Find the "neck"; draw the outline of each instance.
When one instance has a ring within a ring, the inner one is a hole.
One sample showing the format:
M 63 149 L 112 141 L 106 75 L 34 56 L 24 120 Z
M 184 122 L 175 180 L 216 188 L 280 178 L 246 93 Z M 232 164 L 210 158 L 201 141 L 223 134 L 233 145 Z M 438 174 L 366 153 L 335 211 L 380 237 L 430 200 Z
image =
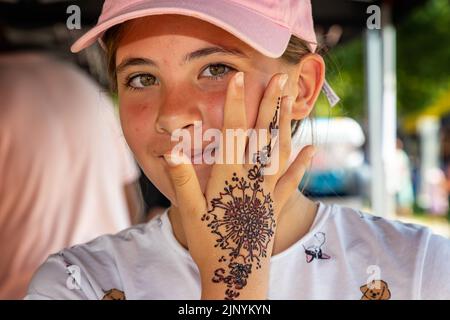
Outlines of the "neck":
M 272 255 L 275 255 L 285 250 L 303 237 L 309 230 L 313 222 L 317 212 L 317 205 L 312 201 L 306 197 L 301 192 L 296 191 L 289 199 L 280 213 L 280 216 L 278 220 Z M 177 207 L 172 205 L 169 210 L 169 217 L 175 237 L 184 248 L 188 249 L 186 239 L 181 220 L 180 213 Z

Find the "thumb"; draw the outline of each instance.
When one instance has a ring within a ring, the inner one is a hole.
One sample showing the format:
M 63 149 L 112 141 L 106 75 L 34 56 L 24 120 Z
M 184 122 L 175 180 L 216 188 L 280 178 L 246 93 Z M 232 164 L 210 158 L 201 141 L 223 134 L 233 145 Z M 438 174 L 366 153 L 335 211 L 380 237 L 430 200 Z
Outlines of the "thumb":
M 165 154 L 164 157 L 168 165 L 168 172 L 174 188 L 178 207 L 182 209 L 183 212 L 196 213 L 204 213 L 206 210 L 205 199 L 201 190 L 200 184 L 193 166 L 191 163 L 189 158 L 183 154 L 181 157 L 172 153 L 168 154 Z
M 284 204 L 292 193 L 299 185 L 308 167 L 311 163 L 313 157 L 316 152 L 316 147 L 309 145 L 304 147 L 284 174 L 277 183 L 274 195 L 279 203 Z

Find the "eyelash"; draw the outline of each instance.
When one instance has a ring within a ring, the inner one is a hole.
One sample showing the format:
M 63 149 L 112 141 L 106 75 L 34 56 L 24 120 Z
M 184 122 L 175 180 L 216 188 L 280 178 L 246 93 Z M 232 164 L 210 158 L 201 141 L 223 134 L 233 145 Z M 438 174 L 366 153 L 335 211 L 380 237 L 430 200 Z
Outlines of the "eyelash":
M 207 76 L 204 78 L 208 78 L 214 80 L 220 80 L 230 72 L 232 71 L 236 71 L 236 69 L 228 65 L 221 63 L 213 63 L 215 64 L 210 64 L 203 69 L 202 73 L 206 71 L 209 68 L 215 66 L 222 66 L 224 67 L 228 70 L 222 74 L 224 75 L 216 76 Z M 131 82 L 135 79 L 139 77 L 146 76 L 150 76 L 155 78 L 156 81 L 156 77 L 149 73 L 148 73 L 140 73 L 142 74 L 137 74 L 127 77 L 124 84 L 126 88 L 132 91 L 137 90 L 142 90 L 148 88 L 146 87 L 140 88 L 131 86 Z

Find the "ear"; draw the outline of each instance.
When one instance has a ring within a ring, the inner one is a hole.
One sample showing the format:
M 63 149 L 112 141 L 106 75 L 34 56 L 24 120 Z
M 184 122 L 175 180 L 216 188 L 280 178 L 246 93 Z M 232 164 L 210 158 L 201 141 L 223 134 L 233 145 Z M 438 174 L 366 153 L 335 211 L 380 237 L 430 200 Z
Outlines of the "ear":
M 383 285 L 383 291 L 381 299 L 383 300 L 387 300 L 390 299 L 391 295 L 390 291 L 388 287 L 388 285 L 385 281 L 381 280 L 381 281 Z
M 298 65 L 296 77 L 297 81 L 297 91 L 296 98 L 292 110 L 294 119 L 298 120 L 306 118 L 311 112 L 324 84 L 325 74 L 325 64 L 323 58 L 317 54 L 309 54 L 302 58 L 302 59 Z
M 367 287 L 368 289 L 367 285 L 364 285 L 360 287 L 361 292 L 365 295 L 367 291 Z
M 386 287 L 383 293 L 382 298 L 384 300 L 389 300 L 391 298 L 391 294 L 390 290 Z

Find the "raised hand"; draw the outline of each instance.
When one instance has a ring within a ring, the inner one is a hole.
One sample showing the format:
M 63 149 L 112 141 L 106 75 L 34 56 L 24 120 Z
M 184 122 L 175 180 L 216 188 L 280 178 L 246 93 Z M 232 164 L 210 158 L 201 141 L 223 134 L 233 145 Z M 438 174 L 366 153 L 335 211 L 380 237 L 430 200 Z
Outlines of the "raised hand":
M 204 195 L 202 192 L 192 164 L 186 156 L 179 158 L 173 153 L 166 156 L 169 166 L 169 172 L 175 189 L 178 208 L 182 217 L 182 222 L 191 255 L 199 268 L 202 282 L 202 298 L 248 299 L 265 298 L 267 293 L 270 261 L 278 217 L 286 201 L 299 184 L 310 161 L 314 151 L 312 146 L 305 147 L 289 167 L 288 162 L 291 151 L 291 111 L 293 99 L 283 95 L 283 88 L 287 80 L 287 75 L 277 74 L 271 80 L 262 99 L 256 124 L 254 130 L 248 131 L 244 99 L 244 82 L 243 73 L 238 72 L 229 83 L 224 111 L 224 121 L 222 131 L 222 141 Z

